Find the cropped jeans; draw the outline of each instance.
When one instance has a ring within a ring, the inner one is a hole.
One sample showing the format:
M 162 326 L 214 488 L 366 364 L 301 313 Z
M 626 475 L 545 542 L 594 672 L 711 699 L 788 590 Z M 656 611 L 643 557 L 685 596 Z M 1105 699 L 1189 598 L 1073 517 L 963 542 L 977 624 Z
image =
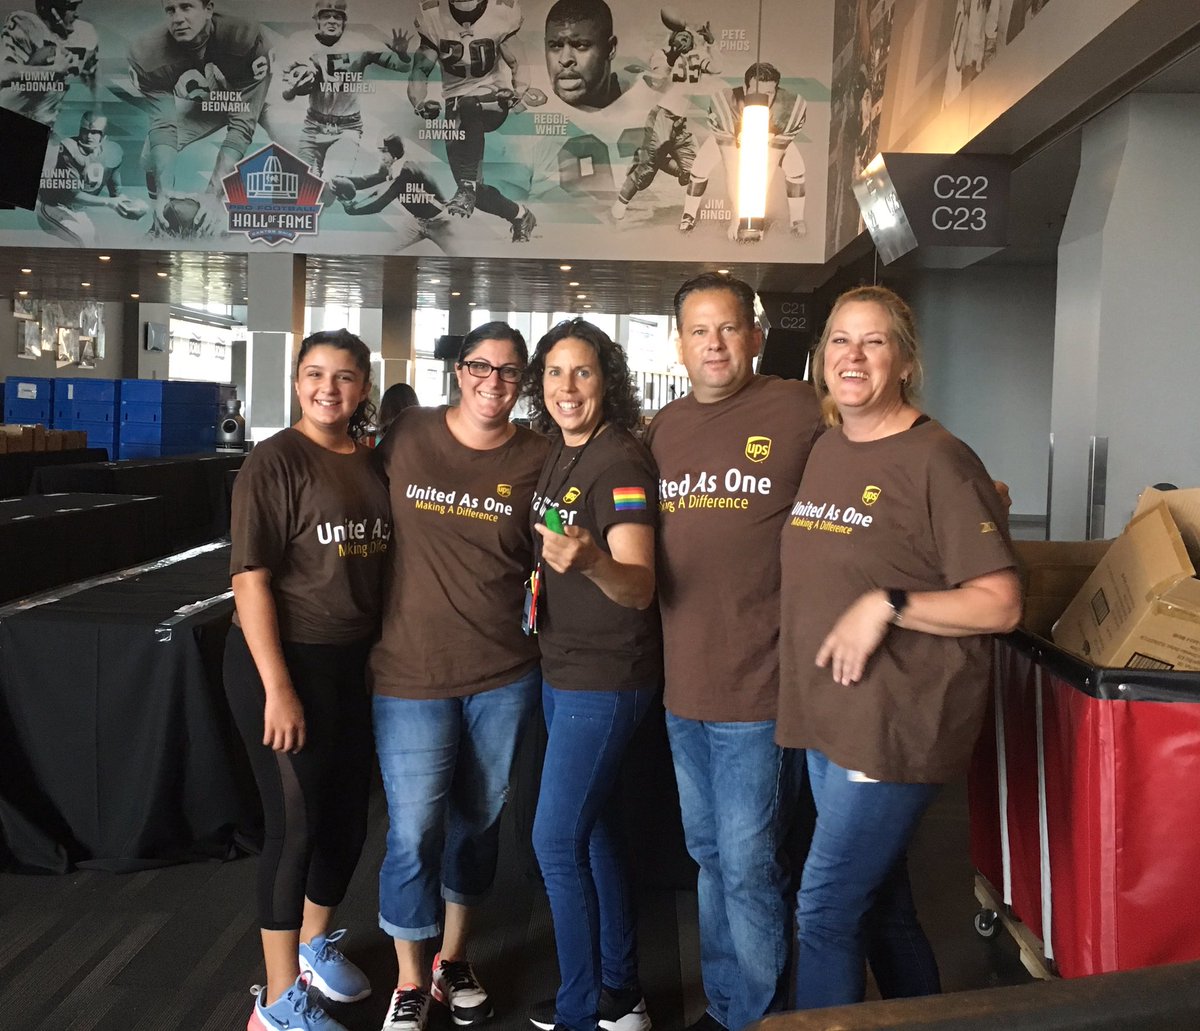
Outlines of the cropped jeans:
M 514 754 L 523 731 L 536 708 L 541 677 L 537 667 L 513 683 L 462 697 L 426 700 L 375 695 L 373 705 L 375 741 L 387 799 L 389 821 L 385 856 L 380 873 L 380 927 L 395 939 L 415 941 L 436 937 L 442 930 L 443 900 L 469 906 L 479 902 L 493 883 L 496 870 L 500 816 L 507 797 Z

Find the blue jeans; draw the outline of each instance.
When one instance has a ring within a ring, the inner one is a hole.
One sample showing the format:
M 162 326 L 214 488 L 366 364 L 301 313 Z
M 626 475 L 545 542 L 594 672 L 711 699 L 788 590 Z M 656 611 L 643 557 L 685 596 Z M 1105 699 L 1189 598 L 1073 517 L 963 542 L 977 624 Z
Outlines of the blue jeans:
M 417 942 L 441 933 L 442 899 L 467 906 L 477 903 L 492 885 L 496 869 L 500 815 L 507 797 L 513 757 L 521 735 L 536 706 L 540 673 L 536 668 L 514 683 L 463 697 L 422 701 L 375 695 L 373 705 L 375 741 L 387 798 L 389 822 L 385 856 L 380 873 L 380 927 L 394 938 Z
M 710 1016 L 734 1031 L 784 1006 L 786 991 L 784 975 L 789 956 L 791 913 L 782 848 L 796 795 L 795 776 L 799 753 L 775 745 L 773 721 L 739 723 L 696 721 L 667 714 L 667 727 L 678 786 L 686 844 L 691 857 L 699 864 L 698 895 L 702 974 Z
M 615 793 L 621 758 L 657 691 L 657 684 L 621 691 L 561 691 L 543 682 L 543 707 L 549 736 L 533 833 L 533 843 L 551 906 L 561 979 L 556 1001 L 556 1023 L 577 1031 L 595 1031 L 601 985 L 625 989 L 638 983 L 635 916 L 628 876 L 620 807 Z
M 940 789 L 938 784 L 851 781 L 848 772 L 814 749 L 807 752 L 809 775 L 817 811 L 816 827 L 798 893 L 796 984 L 796 1007 L 801 1010 L 862 1002 L 865 990 L 864 960 L 868 958 L 884 998 L 934 994 L 941 991 L 937 965 L 927 939 L 917 919 L 904 856 L 920 819 Z

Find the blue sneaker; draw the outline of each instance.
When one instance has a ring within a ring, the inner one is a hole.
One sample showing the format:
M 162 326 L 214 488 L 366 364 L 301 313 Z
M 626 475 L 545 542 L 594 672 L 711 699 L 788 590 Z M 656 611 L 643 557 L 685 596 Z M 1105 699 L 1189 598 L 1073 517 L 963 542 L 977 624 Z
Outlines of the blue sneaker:
M 324 936 L 315 936 L 309 944 L 301 942 L 299 948 L 299 964 L 302 974 L 307 975 L 313 987 L 328 999 L 346 1003 L 359 1001 L 369 996 L 371 992 L 370 984 L 362 971 L 342 954 L 337 945 L 346 932 L 343 928 Z
M 247 1031 L 348 1031 L 345 1027 L 332 1018 L 316 1003 L 309 998 L 307 979 L 302 975 L 277 1001 L 269 1006 L 265 1005 L 266 987 L 255 987 L 256 999 L 254 1009 L 247 1025 Z

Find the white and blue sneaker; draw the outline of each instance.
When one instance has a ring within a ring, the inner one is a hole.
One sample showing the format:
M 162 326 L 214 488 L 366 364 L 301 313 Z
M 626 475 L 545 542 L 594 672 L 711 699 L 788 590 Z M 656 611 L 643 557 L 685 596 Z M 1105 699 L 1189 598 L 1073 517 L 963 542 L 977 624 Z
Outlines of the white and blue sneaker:
M 326 998 L 343 1003 L 356 1002 L 370 996 L 371 989 L 368 979 L 359 968 L 344 956 L 337 945 L 346 932 L 342 929 L 327 934 L 315 936 L 310 943 L 299 943 L 299 964 L 301 972 L 308 977 L 313 987 Z
M 256 996 L 255 1006 L 247 1025 L 247 1031 L 348 1031 L 345 1027 L 331 1017 L 315 1002 L 309 997 L 307 978 L 303 975 L 273 1004 L 266 1006 L 266 987 L 255 986 L 252 990 Z

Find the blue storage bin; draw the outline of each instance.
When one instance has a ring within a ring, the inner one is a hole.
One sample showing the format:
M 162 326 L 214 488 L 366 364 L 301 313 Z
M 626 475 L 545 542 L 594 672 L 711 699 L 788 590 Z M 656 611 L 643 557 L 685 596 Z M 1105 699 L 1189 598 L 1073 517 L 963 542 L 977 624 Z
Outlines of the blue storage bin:
M 216 382 L 197 382 L 162 380 L 125 379 L 120 381 L 120 397 L 122 401 L 170 403 L 177 404 L 218 404 L 220 388 Z
M 124 422 L 120 428 L 120 443 L 171 445 L 188 445 L 195 451 L 215 449 L 216 422 L 196 424 L 175 424 Z
M 38 377 L 9 376 L 5 381 L 5 388 L 4 395 L 6 408 L 9 401 L 34 401 L 44 403 L 48 407 L 52 401 L 55 381 L 51 378 Z
M 215 424 L 219 413 L 217 404 L 179 403 L 163 403 L 123 400 L 120 405 L 120 422 L 125 423 L 195 424 Z
M 192 445 L 165 445 L 141 443 L 127 443 L 122 441 L 117 450 L 119 459 L 131 459 L 165 457 L 195 454 L 202 450 Z
M 66 427 L 73 430 L 87 432 L 87 447 L 105 447 L 109 452 L 110 458 L 114 453 L 118 439 L 117 426 L 113 423 L 76 422 L 73 426 Z
M 92 403 L 106 402 L 114 407 L 119 398 L 119 381 L 107 379 L 64 378 L 57 381 L 54 392 L 55 404 L 72 401 Z
M 44 400 L 22 400 L 6 398 L 4 406 L 4 422 L 10 424 L 41 424 L 45 426 L 51 426 L 52 406 L 48 397 Z

